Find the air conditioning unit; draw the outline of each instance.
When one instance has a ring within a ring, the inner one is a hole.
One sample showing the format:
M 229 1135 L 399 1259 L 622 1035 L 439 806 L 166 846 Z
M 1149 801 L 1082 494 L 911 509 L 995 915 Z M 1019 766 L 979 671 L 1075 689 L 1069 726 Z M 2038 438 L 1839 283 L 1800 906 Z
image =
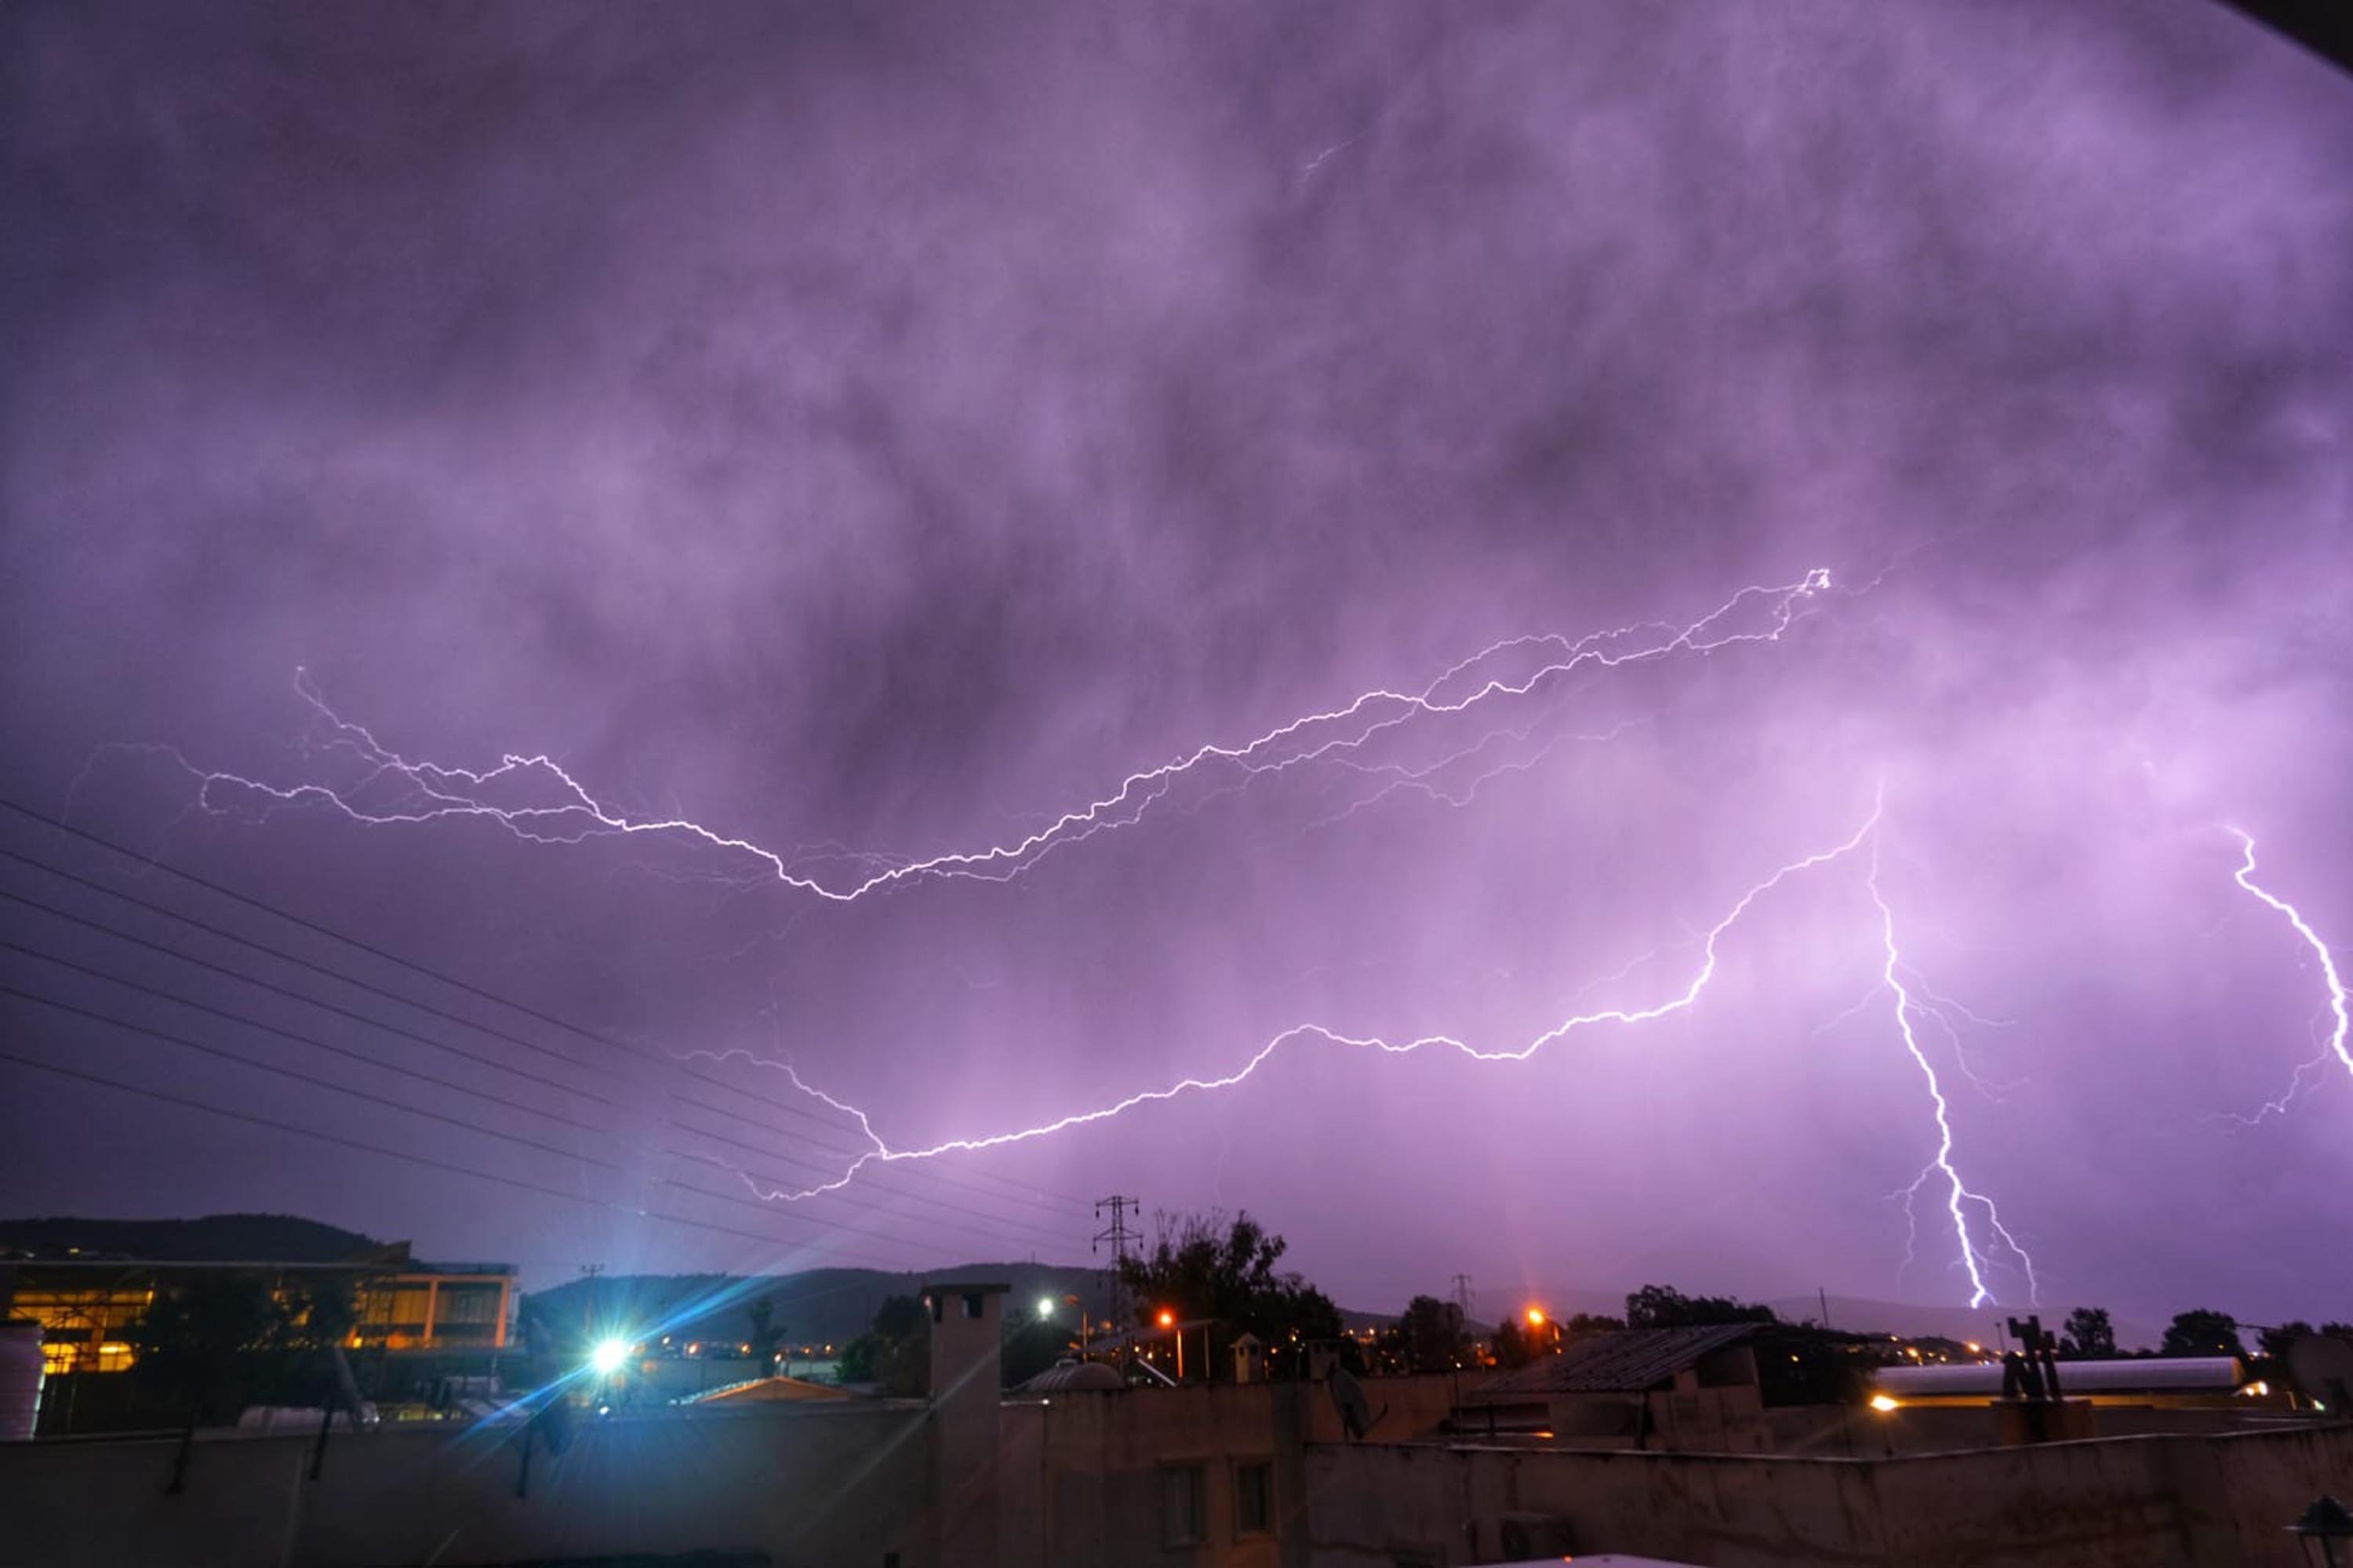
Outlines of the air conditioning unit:
M 1558 1515 L 1517 1512 L 1500 1515 L 1495 1521 L 1499 1555 L 1504 1560 L 1519 1560 L 1563 1557 L 1576 1550 L 1569 1520 Z

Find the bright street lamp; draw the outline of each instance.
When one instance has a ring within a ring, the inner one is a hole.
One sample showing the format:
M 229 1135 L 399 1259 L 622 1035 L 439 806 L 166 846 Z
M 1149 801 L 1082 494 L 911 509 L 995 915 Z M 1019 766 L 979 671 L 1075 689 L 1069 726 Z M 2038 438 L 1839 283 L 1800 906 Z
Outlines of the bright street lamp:
M 590 1369 L 600 1376 L 610 1376 L 621 1370 L 628 1359 L 631 1347 L 628 1341 L 616 1338 L 609 1338 L 599 1341 L 593 1347 L 589 1359 Z

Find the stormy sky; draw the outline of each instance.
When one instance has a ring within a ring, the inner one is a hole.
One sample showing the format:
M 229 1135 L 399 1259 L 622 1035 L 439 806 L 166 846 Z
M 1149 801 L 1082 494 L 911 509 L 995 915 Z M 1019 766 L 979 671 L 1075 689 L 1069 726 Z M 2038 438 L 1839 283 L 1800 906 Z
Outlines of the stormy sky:
M 1492 1301 L 1653 1281 L 1756 1294 L 1967 1302 L 1932 1072 L 1984 1284 L 2141 1315 L 2353 1316 L 2353 1072 L 2329 1053 L 2327 978 L 2281 913 L 2234 882 L 2251 833 L 2256 882 L 2353 944 L 2353 79 L 2211 4 L 16 6 L 0 12 L 0 796 L 196 874 L 257 905 L 142 866 L 32 817 L 0 822 L 0 1208 L 10 1213 L 290 1210 L 554 1280 L 589 1261 L 616 1270 L 1085 1259 L 1096 1196 L 1250 1209 L 1292 1241 L 1290 1260 L 1349 1305 L 1391 1308 L 1460 1270 Z M 1566 1019 L 1689 1007 L 1577 1027 L 1521 1062 L 1293 1035 L 1245 1081 L 980 1153 L 870 1165 L 838 1194 L 769 1203 L 754 1182 L 810 1184 L 868 1146 L 899 1150 L 1027 1129 L 1189 1077 L 1233 1075 L 1284 1030 L 1517 1053 Z M 1418 693 L 1503 640 L 1635 629 L 1574 659 L 1518 641 L 1436 687 L 1434 709 L 1379 701 L 1236 758 L 1121 781 L 1363 694 Z M 924 869 L 853 897 L 877 871 L 1050 835 L 1029 852 Z M 458 778 L 544 755 L 611 821 L 698 825 L 613 832 L 546 768 Z

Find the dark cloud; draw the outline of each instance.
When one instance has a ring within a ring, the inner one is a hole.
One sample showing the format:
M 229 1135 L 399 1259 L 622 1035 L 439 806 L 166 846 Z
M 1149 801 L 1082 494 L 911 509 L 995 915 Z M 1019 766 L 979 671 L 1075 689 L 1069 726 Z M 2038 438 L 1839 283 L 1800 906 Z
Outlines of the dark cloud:
M 628 1038 L 786 1053 L 906 1141 L 1029 1124 L 1243 1060 L 1293 1024 L 1515 1047 L 1580 1006 L 1645 1006 L 1685 984 L 1702 930 L 1776 865 L 1844 840 L 1886 784 L 1885 886 L 1928 983 L 2012 1024 L 1964 1031 L 1989 1089 L 1954 1088 L 1958 1155 L 2067 1294 L 2316 1311 L 2326 1278 L 2279 1227 L 2343 1221 L 2349 1084 L 2340 1070 L 2288 1116 L 2236 1128 L 2310 1053 L 2319 978 L 2286 925 L 2231 884 L 2236 821 L 2326 931 L 2349 931 L 2344 525 L 2353 485 L 2352 96 L 2343 78 L 2218 7 L 2019 4 L 1936 7 L 1066 6 L 231 9 L 16 6 L 4 19 L 6 366 L 0 375 L 9 793 Z M 1908 1274 L 1897 1207 L 1935 1133 L 1885 1005 L 1824 1029 L 1878 974 L 1860 860 L 1778 891 L 1729 937 L 1704 1005 L 1641 1028 L 1584 1032 L 1523 1065 L 1289 1048 L 1251 1082 L 993 1158 L 1022 1180 L 1265 1210 L 1306 1265 L 1372 1305 L 1465 1266 L 1488 1277 L 1952 1295 L 1931 1208 Z M 355 778 L 292 689 L 293 671 L 394 748 L 470 767 L 543 750 L 613 802 L 761 842 L 917 855 L 1019 837 L 1165 758 L 1382 685 L 1410 689 L 1498 637 L 1691 616 L 1823 566 L 1839 584 L 1784 641 L 1582 677 L 1397 736 L 1366 763 L 1415 768 L 1476 744 L 1440 799 L 1324 766 L 1254 784 L 1204 768 L 1138 825 L 1055 851 L 1017 884 L 926 883 L 838 908 L 763 881 L 756 863 L 670 838 L 524 847 L 480 823 L 365 831 L 317 810 L 187 815 L 188 778 L 143 742 L 280 783 Z M 749 1245 L 385 1172 L 25 1075 L 8 1207 L 298 1206 L 465 1250 L 742 1265 Z M 19 1005 L 16 1038 L 311 1113 L 280 1085 L 197 1076 Z M 649 1068 L 636 1141 L 678 1141 Z M 90 1131 L 136 1137 L 145 1159 L 98 1160 Z

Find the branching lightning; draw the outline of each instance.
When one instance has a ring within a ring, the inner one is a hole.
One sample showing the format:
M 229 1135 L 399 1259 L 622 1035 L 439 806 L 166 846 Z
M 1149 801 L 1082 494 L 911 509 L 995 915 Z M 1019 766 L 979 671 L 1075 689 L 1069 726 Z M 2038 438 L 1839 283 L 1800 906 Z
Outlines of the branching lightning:
M 1879 840 L 1873 837 L 1866 884 L 1879 916 L 1883 951 L 1882 987 L 1893 998 L 1894 1022 L 1905 1046 L 1923 1077 L 1933 1109 L 1937 1148 L 1915 1181 L 1902 1192 L 1913 1237 L 1916 1241 L 1915 1199 L 1931 1183 L 1941 1186 L 1957 1244 L 1959 1261 L 1973 1291 L 1968 1304 L 1974 1308 L 1994 1298 L 1987 1276 L 1993 1258 L 1971 1231 L 1970 1206 L 1982 1207 L 1986 1227 L 2025 1272 L 2031 1298 L 2038 1301 L 2040 1288 L 2032 1260 L 2004 1224 L 1991 1199 L 1968 1188 L 1952 1160 L 1955 1140 L 1948 1102 L 1936 1071 L 1915 1032 L 1915 1020 L 1935 1014 L 1915 993 L 1918 984 L 1903 959 L 1897 941 L 1894 914 L 1881 887 Z M 1907 1242 L 1907 1263 L 1915 1247 Z
M 1849 839 L 1781 866 L 1748 888 L 1719 920 L 1699 937 L 1699 961 L 1680 991 L 1641 1007 L 1613 1007 L 1576 1013 L 1517 1046 L 1483 1049 L 1451 1034 L 1431 1034 L 1403 1041 L 1344 1033 L 1319 1023 L 1301 1023 L 1272 1036 L 1230 1073 L 1210 1077 L 1191 1076 L 1099 1107 L 1020 1128 L 919 1146 L 895 1148 L 877 1132 L 868 1113 L 809 1085 L 790 1063 L 760 1057 L 745 1050 L 673 1052 L 680 1059 L 738 1060 L 784 1072 L 797 1089 L 854 1120 L 870 1147 L 830 1180 L 800 1188 L 769 1186 L 744 1171 L 729 1166 L 750 1192 L 765 1201 L 797 1202 L 843 1190 L 866 1168 L 987 1150 L 1032 1141 L 1187 1096 L 1235 1088 L 1248 1080 L 1286 1046 L 1311 1041 L 1397 1056 L 1431 1048 L 1450 1050 L 1480 1063 L 1524 1062 L 1573 1033 L 1604 1024 L 1639 1025 L 1694 1008 L 1718 971 L 1720 941 L 1758 903 L 1788 879 L 1852 855 L 1869 845 L 1868 889 L 1880 918 L 1884 957 L 1880 991 L 1893 997 L 1898 1032 L 1928 1091 L 1938 1141 L 1927 1163 L 1906 1192 L 1907 1202 L 1934 1178 L 1942 1181 L 1974 1307 L 1993 1299 L 1990 1245 L 2018 1262 L 2034 1296 L 2040 1294 L 2032 1260 L 2002 1222 L 1991 1199 L 1968 1186 L 1954 1162 L 1955 1137 L 1939 1076 L 1915 1033 L 1915 1021 L 1937 1005 L 1907 969 L 1896 946 L 1893 913 L 1879 886 L 1879 834 L 1884 806 L 1878 802 Z M 1972 1211 L 1981 1211 L 1991 1243 L 1980 1243 L 1973 1228 Z
M 2230 830 L 2242 844 L 2242 860 L 2233 877 L 2239 885 L 2284 917 L 2316 959 L 2327 993 L 2327 1007 L 2333 1018 L 2333 1027 L 2316 1055 L 2297 1066 L 2286 1092 L 2263 1105 L 2253 1116 L 2232 1118 L 2245 1124 L 2256 1124 L 2274 1115 L 2284 1115 L 2307 1090 L 2307 1077 L 2323 1070 L 2332 1055 L 2353 1075 L 2353 1045 L 2348 1045 L 2348 1002 L 2347 991 L 2330 948 L 2294 906 L 2253 881 L 2257 864 L 2254 840 L 2251 834 L 2235 828 Z
M 677 839 L 750 860 L 760 879 L 839 904 L 926 877 L 1009 881 L 1056 852 L 1141 820 L 1198 773 L 1210 787 L 1187 789 L 1171 809 L 1187 811 L 1273 776 L 1313 766 L 1328 771 L 1344 801 L 1308 829 L 1331 826 L 1399 790 L 1459 809 L 1501 774 L 1527 770 L 1562 741 L 1607 741 L 1636 721 L 1599 734 L 1559 733 L 1528 749 L 1536 723 L 1490 726 L 1477 737 L 1416 762 L 1368 755 L 1375 741 L 1417 719 L 1438 718 L 1526 695 L 1566 676 L 1778 641 L 1831 585 L 1819 569 L 1784 586 L 1746 588 L 1691 623 L 1639 622 L 1573 640 L 1553 634 L 1500 640 L 1447 669 L 1416 693 L 1374 687 L 1335 707 L 1302 714 L 1238 744 L 1210 743 L 1123 778 L 1113 789 L 1016 839 L 920 857 L 888 856 L 824 842 L 783 853 L 680 815 L 636 816 L 594 793 L 552 756 L 508 754 L 491 768 L 466 768 L 404 756 L 334 710 L 303 674 L 296 688 L 324 726 L 315 749 L 358 772 L 348 781 L 278 783 L 194 765 L 177 751 L 167 752 L 198 780 L 194 808 L 214 811 L 255 800 L 265 816 L 286 808 L 322 806 L 371 827 L 478 819 L 530 842 L 569 843 L 624 835 Z M 2036 1291 L 2034 1266 L 1986 1195 L 1967 1184 L 1955 1161 L 1955 1132 L 1942 1079 L 1919 1031 L 1926 1022 L 1943 1029 L 1955 1068 L 1975 1083 L 1954 1019 L 1995 1025 L 1933 991 L 1902 957 L 1879 874 L 1882 804 L 1843 842 L 1784 864 L 1747 889 L 1696 941 L 1698 962 L 1679 989 L 1646 1003 L 1578 1012 L 1518 1045 L 1482 1048 L 1449 1033 L 1398 1041 L 1305 1022 L 1277 1033 L 1222 1075 L 1195 1075 L 1034 1125 L 905 1148 L 886 1140 L 867 1112 L 809 1084 L 791 1064 L 736 1050 L 671 1052 L 681 1059 L 736 1060 L 784 1072 L 797 1090 L 853 1123 L 864 1145 L 834 1177 L 805 1187 L 773 1187 L 724 1160 L 717 1160 L 761 1200 L 793 1203 L 841 1191 L 870 1168 L 1021 1145 L 1182 1097 L 1237 1088 L 1285 1049 L 1314 1041 L 1393 1056 L 1440 1048 L 1483 1064 L 1526 1061 L 1573 1033 L 1609 1024 L 1633 1027 L 1693 1009 L 1716 975 L 1722 938 L 1786 880 L 1870 850 L 1865 883 L 1880 920 L 1880 981 L 1850 1015 L 1883 995 L 1893 1001 L 1894 1028 L 1926 1086 L 1936 1139 L 1930 1157 L 1905 1193 L 1907 1217 L 1924 1190 L 1941 1192 L 1975 1306 L 1992 1299 L 1996 1263 L 2013 1261 Z M 2242 874 L 2242 884 L 2287 915 L 2328 961 L 2302 919 Z M 1617 975 L 1589 984 L 1615 986 L 1660 955 L 1647 952 Z M 2343 1056 L 2345 999 L 2328 967 L 2339 1022 L 2335 1046 Z
M 1377 737 L 1418 716 L 1460 714 L 1493 700 L 1525 696 L 1542 684 L 1589 666 L 1599 670 L 1778 641 L 1831 585 L 1829 572 L 1817 568 L 1792 584 L 1746 588 L 1688 625 L 1642 621 L 1571 640 L 1554 633 L 1502 640 L 1449 668 L 1417 694 L 1375 687 L 1334 708 L 1303 714 L 1240 744 L 1208 743 L 1156 767 L 1130 773 L 1113 790 L 1023 836 L 983 847 L 902 860 L 844 854 L 831 846 L 787 854 L 681 816 L 637 817 L 595 794 L 551 756 L 508 754 L 493 768 L 476 769 L 407 758 L 332 708 L 302 673 L 296 690 L 327 726 L 326 750 L 350 757 L 363 768 L 355 783 L 279 783 L 198 766 L 175 750 L 166 751 L 197 779 L 196 805 L 216 811 L 237 797 L 259 799 L 267 811 L 300 805 L 322 806 L 369 825 L 418 824 L 449 819 L 482 820 L 533 842 L 576 843 L 594 838 L 638 835 L 678 838 L 750 859 L 780 884 L 827 901 L 845 903 L 923 877 L 1010 880 L 1058 848 L 1137 821 L 1184 777 L 1216 766 L 1231 769 L 1244 784 L 1305 765 L 1347 758 Z M 1521 677 L 1482 673 L 1507 655 L 1527 649 L 1546 650 L 1539 667 Z M 859 868 L 851 878 L 833 882 L 803 869 L 811 860 Z M 536 789 L 540 803 L 501 804 L 501 799 Z

